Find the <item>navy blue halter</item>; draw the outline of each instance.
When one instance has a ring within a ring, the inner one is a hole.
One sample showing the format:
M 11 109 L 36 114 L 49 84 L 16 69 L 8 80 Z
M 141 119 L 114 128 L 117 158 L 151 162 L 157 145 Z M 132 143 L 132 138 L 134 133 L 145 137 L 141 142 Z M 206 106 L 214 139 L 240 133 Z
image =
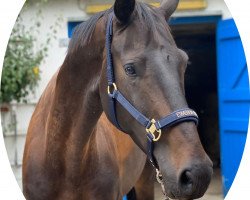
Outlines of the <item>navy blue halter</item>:
M 198 116 L 195 111 L 188 108 L 184 108 L 176 111 L 159 120 L 150 119 L 145 116 L 132 105 L 122 94 L 118 89 L 115 83 L 115 79 L 113 65 L 112 55 L 111 51 L 111 47 L 113 31 L 113 18 L 114 14 L 111 13 L 108 20 L 106 32 L 106 41 L 107 63 L 107 76 L 108 84 L 109 108 L 109 117 L 112 122 L 118 129 L 122 130 L 117 120 L 116 113 L 116 102 L 123 106 L 133 117 L 140 124 L 145 127 L 148 144 L 147 154 L 148 158 L 152 164 L 155 168 L 159 169 L 157 162 L 153 155 L 154 146 L 154 142 L 158 141 L 161 136 L 161 129 L 173 126 L 179 123 L 184 122 L 193 121 L 197 126 L 198 122 Z

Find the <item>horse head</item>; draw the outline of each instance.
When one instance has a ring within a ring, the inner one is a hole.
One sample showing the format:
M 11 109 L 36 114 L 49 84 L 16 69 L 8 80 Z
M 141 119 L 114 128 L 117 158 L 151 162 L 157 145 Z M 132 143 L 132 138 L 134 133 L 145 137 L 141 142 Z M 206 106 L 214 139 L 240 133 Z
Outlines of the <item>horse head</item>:
M 149 118 L 160 119 L 172 113 L 177 110 L 188 107 L 185 97 L 184 84 L 184 75 L 188 60 L 187 54 L 177 47 L 171 34 L 169 28 L 167 21 L 176 9 L 178 4 L 178 0 L 163 0 L 159 8 L 154 8 L 144 4 L 135 2 L 135 0 L 116 0 L 114 7 L 114 15 L 112 23 L 112 42 L 110 51 L 112 54 L 112 61 L 114 70 L 115 86 L 110 93 L 118 88 L 125 98 L 141 113 Z M 195 123 L 192 121 L 184 121 L 173 126 L 163 127 L 161 130 L 161 135 L 158 141 L 154 143 L 154 150 L 153 155 L 157 163 L 162 174 L 167 195 L 171 198 L 184 199 L 193 199 L 201 197 L 205 192 L 210 182 L 212 171 L 212 163 L 204 150 L 200 141 Z M 127 133 L 140 148 L 146 153 L 148 147 L 145 127 L 140 124 L 121 104 L 115 102 L 116 117 L 120 129 Z M 103 62 L 103 68 L 100 83 L 100 94 L 103 110 L 112 122 L 109 105 L 109 99 L 107 91 L 107 77 L 106 62 Z

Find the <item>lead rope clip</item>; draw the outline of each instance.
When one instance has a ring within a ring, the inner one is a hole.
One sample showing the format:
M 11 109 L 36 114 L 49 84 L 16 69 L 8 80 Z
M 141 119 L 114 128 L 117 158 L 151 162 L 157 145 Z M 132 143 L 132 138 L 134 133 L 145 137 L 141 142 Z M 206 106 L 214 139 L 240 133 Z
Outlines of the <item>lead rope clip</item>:
M 164 195 L 164 200 L 171 200 L 166 194 L 164 185 L 162 176 L 161 172 L 157 169 L 156 170 L 156 178 L 158 183 L 160 183 L 163 195 Z

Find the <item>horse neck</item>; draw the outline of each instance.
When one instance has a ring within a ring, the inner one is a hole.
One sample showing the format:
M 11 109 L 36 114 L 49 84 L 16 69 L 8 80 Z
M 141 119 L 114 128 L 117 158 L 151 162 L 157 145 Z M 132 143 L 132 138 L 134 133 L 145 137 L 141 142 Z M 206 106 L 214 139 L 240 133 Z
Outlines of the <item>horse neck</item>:
M 89 43 L 73 50 L 69 50 L 64 62 L 60 69 L 57 77 L 54 96 L 48 121 L 46 128 L 47 137 L 46 142 L 46 148 L 48 153 L 56 155 L 60 154 L 60 157 L 67 156 L 74 158 L 76 154 L 81 155 L 81 151 L 88 141 L 91 134 L 95 129 L 98 120 L 102 112 L 102 108 L 99 93 L 99 80 L 102 68 L 103 57 L 103 53 L 105 45 L 105 26 L 98 22 Z M 65 145 L 70 146 L 65 153 Z M 64 153 L 71 154 L 73 155 L 63 155 Z

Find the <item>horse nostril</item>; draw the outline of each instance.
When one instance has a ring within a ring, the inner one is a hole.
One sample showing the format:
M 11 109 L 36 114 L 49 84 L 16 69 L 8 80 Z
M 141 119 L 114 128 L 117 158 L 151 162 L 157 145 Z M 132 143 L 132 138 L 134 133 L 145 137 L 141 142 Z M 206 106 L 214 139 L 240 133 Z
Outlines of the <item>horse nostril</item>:
M 182 190 L 187 191 L 184 193 L 187 193 L 192 192 L 193 184 L 192 174 L 190 170 L 186 170 L 184 171 L 183 171 L 180 177 L 180 185 L 182 189 Z
M 207 163 L 198 163 L 190 165 L 186 168 L 180 173 L 179 180 L 179 190 L 182 196 L 186 198 L 190 198 L 195 199 L 200 198 L 204 194 L 207 189 L 210 182 L 212 173 L 212 169 L 210 165 L 207 165 Z

